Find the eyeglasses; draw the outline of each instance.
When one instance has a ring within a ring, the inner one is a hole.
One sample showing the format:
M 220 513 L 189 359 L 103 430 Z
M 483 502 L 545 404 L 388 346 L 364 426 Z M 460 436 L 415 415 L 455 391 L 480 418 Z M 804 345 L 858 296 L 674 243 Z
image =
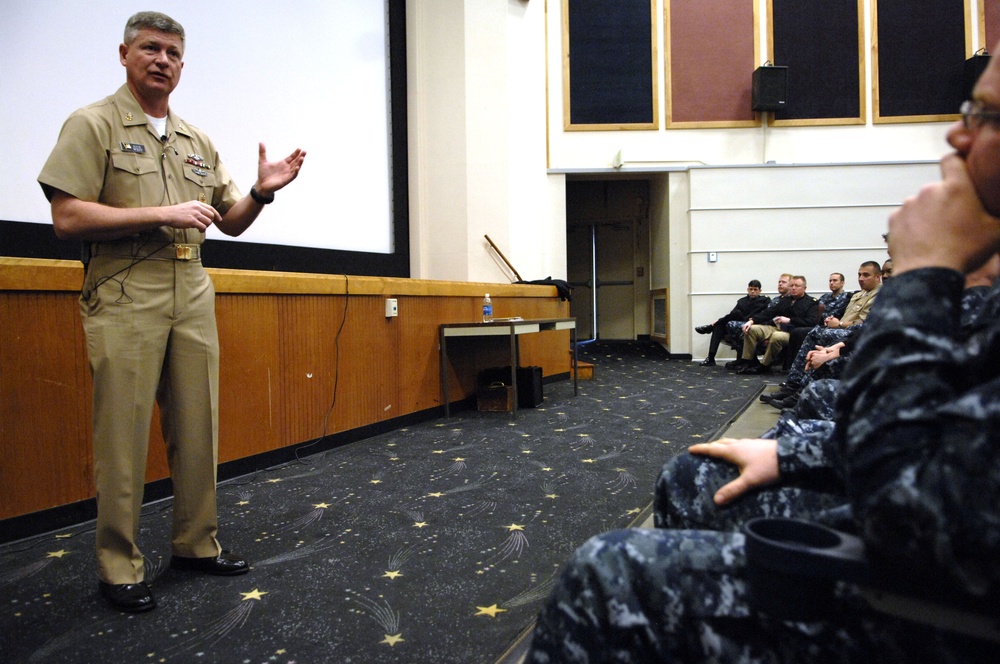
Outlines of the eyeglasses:
M 978 129 L 987 122 L 991 122 L 995 123 L 1000 122 L 1000 111 L 986 111 L 982 102 L 974 100 L 967 100 L 961 105 L 960 110 L 964 126 L 968 130 L 974 130 Z

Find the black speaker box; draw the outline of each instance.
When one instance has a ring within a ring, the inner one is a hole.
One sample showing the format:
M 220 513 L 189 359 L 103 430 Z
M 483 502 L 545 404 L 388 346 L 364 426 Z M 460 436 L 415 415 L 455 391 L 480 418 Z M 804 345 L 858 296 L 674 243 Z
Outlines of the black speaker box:
M 964 65 L 965 99 L 972 99 L 972 91 L 976 82 L 986 68 L 990 61 L 991 56 L 987 54 L 976 54 L 965 61 Z
M 754 71 L 752 77 L 752 111 L 779 111 L 786 110 L 787 80 L 787 66 L 761 66 Z

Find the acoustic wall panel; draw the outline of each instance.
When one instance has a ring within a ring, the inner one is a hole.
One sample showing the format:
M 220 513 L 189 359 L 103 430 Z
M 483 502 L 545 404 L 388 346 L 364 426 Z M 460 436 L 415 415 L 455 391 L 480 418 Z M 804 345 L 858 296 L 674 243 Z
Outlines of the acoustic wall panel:
M 657 86 L 655 0 L 617 0 L 611 4 L 604 0 L 566 0 L 563 6 L 564 66 L 564 122 L 566 130 L 645 129 L 658 129 L 658 91 Z
M 965 0 L 874 0 L 873 9 L 875 63 L 874 122 L 944 121 L 954 119 L 964 98 L 964 63 L 966 59 L 966 21 L 967 9 Z
M 773 47 L 772 58 L 774 65 L 788 66 L 788 99 L 784 109 L 774 114 L 775 125 L 810 124 L 863 124 L 865 120 L 863 12 L 863 0 L 832 0 L 804 2 L 800 0 L 771 0 L 770 21 Z
M 756 66 L 755 13 L 756 4 L 738 0 L 668 0 L 665 4 L 667 54 L 668 126 L 680 128 L 707 127 L 757 126 L 758 122 L 751 108 L 751 76 Z

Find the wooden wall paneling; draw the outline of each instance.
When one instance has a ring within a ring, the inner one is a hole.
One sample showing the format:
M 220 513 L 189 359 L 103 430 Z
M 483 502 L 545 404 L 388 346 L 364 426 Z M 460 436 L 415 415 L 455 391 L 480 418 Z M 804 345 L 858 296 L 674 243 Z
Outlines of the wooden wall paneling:
M 570 305 L 555 299 L 555 288 L 384 279 L 214 270 L 220 344 L 220 463 L 245 458 L 320 438 L 337 382 L 337 402 L 326 428 L 328 434 L 345 431 L 440 406 L 438 324 L 474 320 L 480 316 L 482 292 L 489 289 L 500 312 L 530 318 L 567 317 Z M 0 258 L 0 520 L 93 498 L 90 376 L 77 299 L 83 273 L 78 262 Z M 474 340 L 450 356 L 448 372 L 455 400 L 474 395 L 477 371 L 508 362 L 508 339 Z M 569 372 L 568 331 L 521 336 L 522 363 L 543 366 L 544 375 Z M 146 482 L 169 476 L 157 408 L 153 411 Z M 384 316 L 384 297 L 400 299 L 400 316 L 389 320 Z M 336 334 L 343 320 L 338 367 Z
M 337 336 L 347 306 L 348 313 L 351 307 L 342 297 L 306 296 L 280 296 L 276 323 L 279 330 L 279 364 L 277 378 L 278 384 L 276 409 L 282 413 L 279 447 L 313 439 L 347 429 L 341 417 L 343 410 L 343 396 L 351 388 L 343 378 L 349 370 L 345 357 L 346 345 L 343 341 L 349 333 L 345 322 L 338 357 Z M 337 403 L 334 411 L 330 411 L 336 397 Z
M 4 404 L 0 418 L 0 519 L 84 499 L 92 495 L 94 485 L 90 430 L 90 380 L 85 358 L 86 349 L 80 325 L 76 293 L 37 293 L 3 292 L 0 296 L 0 403 Z
M 270 451 L 282 446 L 285 417 L 280 407 L 279 389 L 281 372 L 279 349 L 279 298 L 237 294 L 222 294 L 217 296 L 216 307 L 220 344 L 219 462 L 224 462 Z
M 340 341 L 339 385 L 334 416 L 339 432 L 382 421 L 405 414 L 397 411 L 399 378 L 396 321 L 384 316 L 385 308 L 383 296 L 349 296 L 348 315 Z M 331 337 L 335 329 L 330 329 Z
M 757 62 L 756 4 L 740 0 L 668 0 L 664 3 L 666 40 L 667 102 L 667 126 L 675 128 L 757 127 L 761 123 L 751 108 L 751 77 Z
M 451 299 L 426 297 L 399 297 L 399 316 L 397 320 L 398 347 L 401 360 L 398 365 L 400 409 L 404 412 L 416 412 L 441 406 L 439 351 L 439 325 L 445 316 L 453 321 L 468 320 L 468 303 L 454 302 L 449 306 L 443 306 Z

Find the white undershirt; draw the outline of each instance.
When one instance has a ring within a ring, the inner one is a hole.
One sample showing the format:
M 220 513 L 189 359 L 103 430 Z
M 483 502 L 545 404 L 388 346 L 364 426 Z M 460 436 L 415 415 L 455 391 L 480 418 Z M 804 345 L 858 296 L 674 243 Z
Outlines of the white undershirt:
M 159 118 L 154 117 L 147 114 L 147 118 L 154 128 L 159 136 L 166 136 L 166 131 L 167 117 Z

